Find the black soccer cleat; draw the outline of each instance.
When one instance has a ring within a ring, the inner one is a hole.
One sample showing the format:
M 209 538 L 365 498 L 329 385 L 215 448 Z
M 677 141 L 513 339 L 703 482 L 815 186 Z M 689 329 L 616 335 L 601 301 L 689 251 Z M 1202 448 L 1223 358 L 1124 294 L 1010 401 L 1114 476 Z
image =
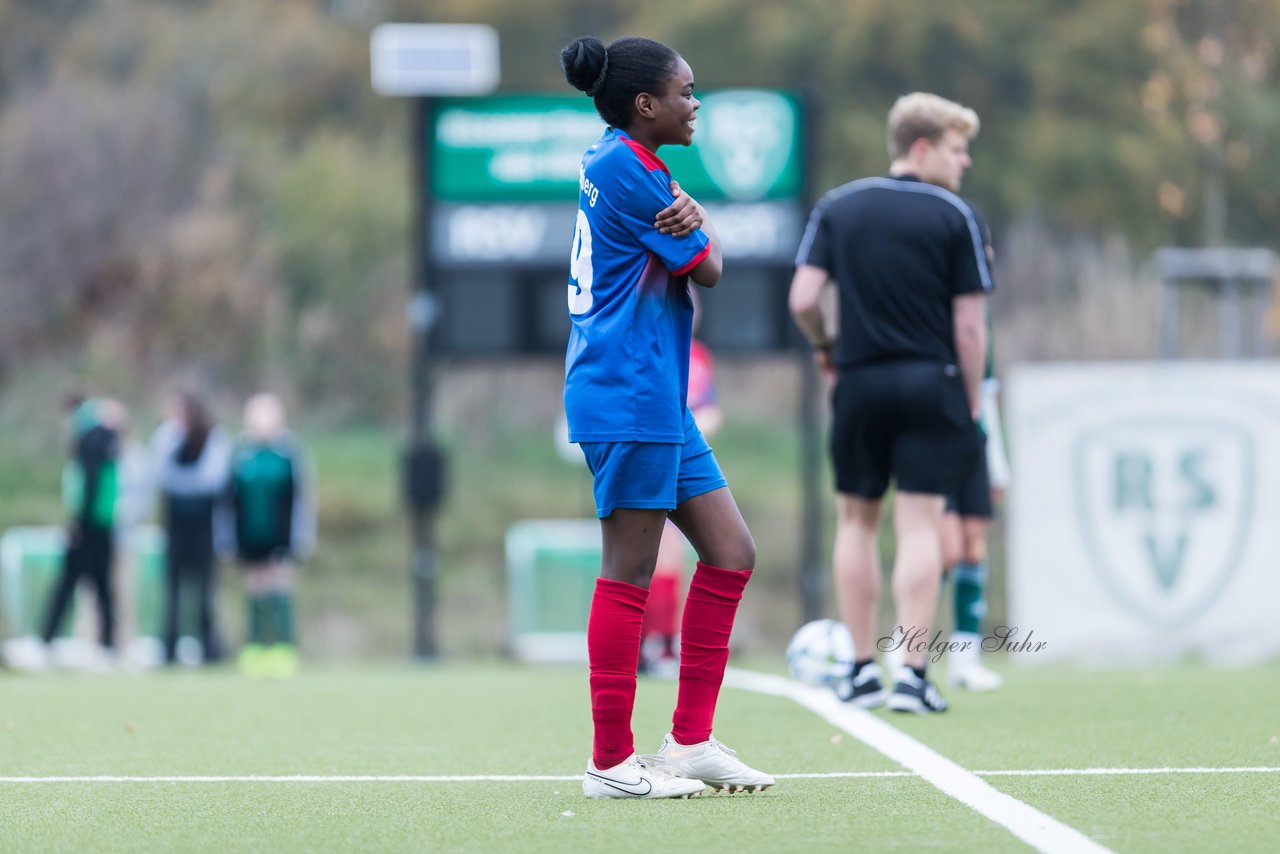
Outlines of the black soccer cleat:
M 857 673 L 833 681 L 833 687 L 839 699 L 865 709 L 877 708 L 885 703 L 889 696 L 883 684 L 881 668 L 874 662 L 869 662 L 860 668 Z
M 924 714 L 941 713 L 947 710 L 948 704 L 931 682 L 916 675 L 911 668 L 903 666 L 896 672 L 896 684 L 893 692 L 888 699 L 888 708 L 894 711 Z

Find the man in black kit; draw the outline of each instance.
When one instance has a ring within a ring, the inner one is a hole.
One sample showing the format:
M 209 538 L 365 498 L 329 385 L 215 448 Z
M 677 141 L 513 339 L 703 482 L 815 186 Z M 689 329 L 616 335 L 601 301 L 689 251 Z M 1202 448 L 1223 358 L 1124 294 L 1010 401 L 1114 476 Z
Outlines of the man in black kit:
M 932 94 L 916 93 L 899 98 L 888 115 L 888 143 L 892 162 L 888 176 L 859 179 L 829 192 L 815 207 L 799 248 L 789 307 L 824 373 L 835 377 L 831 449 L 839 507 L 832 568 L 841 611 L 852 632 L 857 659 L 848 678 L 837 682 L 836 691 L 845 700 L 869 709 L 887 702 L 891 709 L 924 714 L 945 711 L 947 704 L 926 677 L 942 568 L 940 533 L 945 496 L 956 490 L 979 456 L 983 439 L 976 425 L 985 348 L 985 299 L 992 285 L 981 220 L 957 192 L 970 161 L 968 143 L 980 126 L 974 111 Z M 874 657 L 881 573 L 877 545 L 882 499 L 891 480 L 895 481 L 894 516 L 897 545 L 892 584 L 903 659 L 890 694 Z M 835 319 L 823 291 L 835 282 L 839 335 L 830 335 Z

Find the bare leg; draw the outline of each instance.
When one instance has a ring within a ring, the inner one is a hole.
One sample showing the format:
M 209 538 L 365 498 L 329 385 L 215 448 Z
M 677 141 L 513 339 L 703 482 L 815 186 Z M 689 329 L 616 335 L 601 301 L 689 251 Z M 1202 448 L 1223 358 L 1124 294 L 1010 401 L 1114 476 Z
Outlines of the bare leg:
M 881 569 L 877 540 L 881 506 L 881 500 L 870 500 L 847 494 L 838 494 L 837 499 L 837 526 L 833 556 L 833 575 L 841 615 L 851 631 L 856 655 L 860 659 L 870 658 L 874 654 L 877 630 L 877 610 L 880 593 Z
M 601 521 L 603 542 L 601 577 L 647 588 L 655 566 L 668 511 L 618 508 Z
M 756 553 L 754 541 L 728 487 L 723 487 L 687 500 L 671 513 L 671 519 L 684 534 L 697 552 L 701 562 L 726 569 L 749 570 L 754 568 Z
M 953 512 L 945 512 L 943 518 L 940 532 L 944 573 L 964 559 L 964 553 L 966 549 L 965 534 L 960 516 Z
M 931 638 L 930 631 L 935 620 L 942 565 L 942 557 L 940 531 L 944 506 L 944 496 L 901 492 L 895 498 L 894 517 L 897 536 L 897 550 L 893 575 L 893 591 L 898 620 L 910 639 L 914 636 L 917 642 L 904 645 L 904 664 L 918 668 L 924 666 L 928 655 L 926 646 Z
M 988 535 L 991 523 L 990 519 L 975 516 L 960 518 L 963 544 L 958 559 L 973 563 L 986 563 L 988 555 Z

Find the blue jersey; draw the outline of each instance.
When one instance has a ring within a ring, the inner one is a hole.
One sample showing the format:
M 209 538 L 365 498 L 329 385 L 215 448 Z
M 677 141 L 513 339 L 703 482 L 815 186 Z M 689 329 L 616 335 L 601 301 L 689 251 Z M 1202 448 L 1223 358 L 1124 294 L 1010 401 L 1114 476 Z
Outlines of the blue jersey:
M 683 442 L 693 310 L 686 275 L 710 253 L 709 238 L 700 230 L 679 239 L 659 232 L 654 225 L 656 214 L 673 203 L 669 171 L 660 159 L 622 131 L 610 127 L 585 153 L 580 174 L 580 199 L 571 257 L 568 300 L 572 324 L 567 350 L 564 400 L 571 442 Z

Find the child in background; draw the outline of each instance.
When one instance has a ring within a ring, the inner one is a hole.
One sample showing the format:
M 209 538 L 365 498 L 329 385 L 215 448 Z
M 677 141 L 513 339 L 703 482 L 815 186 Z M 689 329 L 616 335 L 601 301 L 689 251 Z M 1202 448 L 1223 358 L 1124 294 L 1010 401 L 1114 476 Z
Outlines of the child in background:
M 72 437 L 71 454 L 63 473 L 63 500 L 68 513 L 67 546 L 60 576 L 47 607 L 43 629 L 44 645 L 50 645 L 59 629 L 80 579 L 85 578 L 93 584 L 98 604 L 101 653 L 109 661 L 116 649 L 115 628 L 116 606 L 113 594 L 112 572 L 115 552 L 114 529 L 117 495 L 118 428 L 123 420 L 123 407 L 113 402 L 73 397 L 67 400 Z
M 247 603 L 247 641 L 238 658 L 241 669 L 250 675 L 283 677 L 294 674 L 299 666 L 295 641 L 294 596 L 298 561 L 308 556 L 314 543 L 315 519 L 302 451 L 293 435 L 285 429 L 285 410 L 278 397 L 263 393 L 249 398 L 244 411 L 245 432 L 238 442 L 229 483 L 229 505 L 234 525 L 235 549 L 243 574 Z
M 171 396 L 166 403 L 166 418 L 152 435 L 150 444 L 156 480 L 161 496 L 166 539 L 166 584 L 164 642 L 166 663 L 193 662 L 198 659 L 179 654 L 179 619 L 184 589 L 193 588 L 197 601 L 201 663 L 210 664 L 222 659 L 222 640 L 216 624 L 216 557 L 214 544 L 219 502 L 225 491 L 232 448 L 231 438 L 214 421 L 202 399 L 188 392 Z

